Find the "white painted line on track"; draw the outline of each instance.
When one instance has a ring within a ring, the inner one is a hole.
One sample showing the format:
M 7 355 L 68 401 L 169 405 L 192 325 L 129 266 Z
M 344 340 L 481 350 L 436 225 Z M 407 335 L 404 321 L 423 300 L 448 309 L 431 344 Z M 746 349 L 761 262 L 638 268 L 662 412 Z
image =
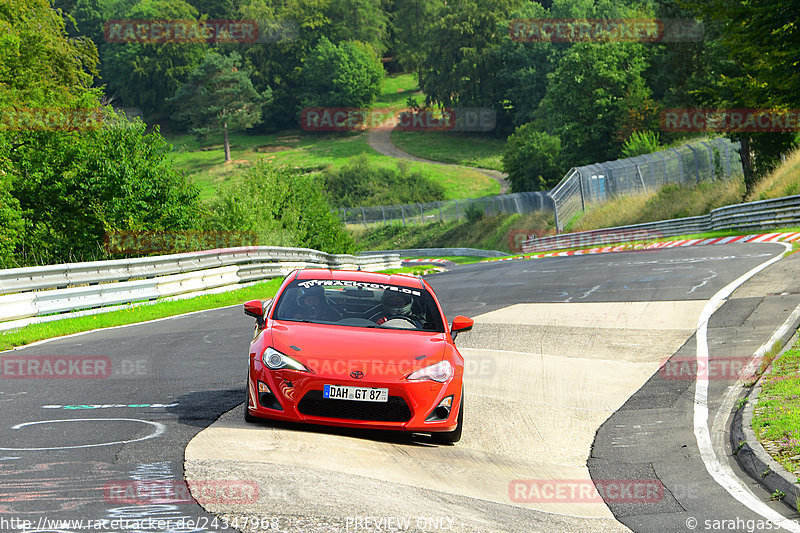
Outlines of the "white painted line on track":
M 82 445 L 49 447 L 16 448 L 4 447 L 0 447 L 0 450 L 7 451 L 37 451 L 60 450 L 85 448 L 123 444 L 133 443 L 157 437 L 161 435 L 165 432 L 166 428 L 163 424 L 147 420 L 127 418 L 82 418 L 78 419 L 68 419 L 46 420 L 21 423 L 11 427 L 14 431 L 29 426 L 43 424 L 58 423 L 81 422 L 112 421 L 121 421 L 136 422 L 152 426 L 155 428 L 153 432 L 140 438 Z
M 727 464 L 723 464 L 715 452 L 708 423 L 708 392 L 709 380 L 697 379 L 695 385 L 694 414 L 694 432 L 702 460 L 712 478 L 732 496 L 755 513 L 789 531 L 800 533 L 800 524 L 790 520 L 768 506 L 749 491 L 739 480 Z M 755 267 L 720 290 L 708 301 L 699 318 L 696 339 L 696 359 L 698 365 L 707 365 L 709 356 L 707 329 L 710 316 L 734 290 L 758 273 L 782 258 L 783 253 Z M 791 245 L 785 244 L 787 251 L 791 249 Z

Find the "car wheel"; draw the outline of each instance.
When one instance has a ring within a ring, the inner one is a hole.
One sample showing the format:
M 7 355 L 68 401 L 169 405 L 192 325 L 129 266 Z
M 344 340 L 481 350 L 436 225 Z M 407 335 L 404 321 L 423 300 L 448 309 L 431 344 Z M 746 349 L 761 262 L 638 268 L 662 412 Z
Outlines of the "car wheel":
M 460 441 L 462 435 L 464 407 L 464 398 L 463 391 L 462 389 L 461 402 L 459 408 L 459 413 L 457 419 L 457 426 L 455 430 L 448 432 L 440 432 L 432 433 L 431 435 L 434 442 L 442 444 L 451 444 Z

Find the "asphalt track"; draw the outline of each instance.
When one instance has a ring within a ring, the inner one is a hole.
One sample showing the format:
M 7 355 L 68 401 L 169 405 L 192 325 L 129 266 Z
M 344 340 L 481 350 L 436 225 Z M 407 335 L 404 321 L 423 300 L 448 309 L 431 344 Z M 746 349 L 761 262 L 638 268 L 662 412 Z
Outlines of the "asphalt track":
M 702 532 L 706 520 L 740 519 L 739 527 L 718 527 L 714 530 L 745 530 L 761 518 L 719 486 L 704 467 L 693 430 L 694 380 L 665 378 L 659 368 L 666 358 L 694 356 L 697 323 L 709 299 L 734 279 L 785 250 L 775 244 L 745 244 L 479 264 L 428 277 L 451 317 L 458 313 L 477 317 L 476 328 L 456 341 L 468 361 L 465 437 L 457 446 L 432 446 L 425 438 L 267 424 L 246 427 L 241 420 L 247 347 L 253 327 L 238 307 L 203 312 L 144 324 L 93 332 L 31 346 L 2 356 L 90 357 L 110 363 L 111 372 L 85 379 L 12 378 L 4 370 L 0 383 L 0 531 L 79 531 L 78 527 L 55 527 L 40 520 L 107 519 L 162 520 L 161 526 L 127 531 L 225 531 L 224 524 L 211 510 L 248 531 L 386 531 L 388 526 L 407 531 L 688 531 L 686 519 L 695 517 Z M 777 262 L 733 293 L 710 318 L 708 334 L 710 357 L 749 357 L 800 303 L 798 255 Z M 649 501 L 599 503 L 589 497 L 532 501 L 531 492 L 515 490 L 541 481 L 583 483 L 587 480 L 658 480 L 664 490 Z M 233 480 L 258 489 L 257 497 L 197 502 L 171 498 L 128 501 L 112 490 L 132 482 L 182 481 L 185 476 L 194 480 Z M 716 417 L 732 379 L 709 381 L 708 406 L 712 425 L 728 416 Z M 759 502 L 770 496 L 740 475 Z M 771 505 L 787 517 L 792 512 L 779 502 Z M 14 528 L 22 519 L 33 522 L 27 529 Z

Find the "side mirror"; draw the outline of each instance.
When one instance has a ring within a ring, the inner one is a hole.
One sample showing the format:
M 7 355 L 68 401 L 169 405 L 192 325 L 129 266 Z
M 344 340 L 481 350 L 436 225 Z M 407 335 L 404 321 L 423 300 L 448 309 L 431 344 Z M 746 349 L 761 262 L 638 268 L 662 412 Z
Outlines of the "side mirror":
M 265 312 L 265 308 L 264 303 L 260 300 L 252 300 L 244 303 L 244 313 L 249 316 L 255 318 L 259 328 L 263 328 L 266 323 L 264 316 Z M 271 302 L 268 299 L 267 303 Z
M 455 340 L 459 332 L 465 332 L 471 330 L 474 324 L 474 320 L 470 318 L 463 316 L 456 316 L 453 320 L 451 328 L 451 335 L 454 341 Z

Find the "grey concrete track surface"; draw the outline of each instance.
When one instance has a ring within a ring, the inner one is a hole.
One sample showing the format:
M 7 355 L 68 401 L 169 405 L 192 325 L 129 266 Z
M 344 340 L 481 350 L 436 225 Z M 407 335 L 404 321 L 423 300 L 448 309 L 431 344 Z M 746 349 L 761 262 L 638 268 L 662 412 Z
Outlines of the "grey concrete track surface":
M 654 374 L 660 360 L 673 354 L 691 334 L 690 319 L 717 289 L 783 249 L 773 245 L 736 245 L 473 265 L 430 277 L 451 318 L 454 314 L 480 315 L 476 328 L 457 341 L 472 365 L 464 441 L 453 447 L 433 446 L 424 438 L 266 424 L 244 427 L 237 407 L 243 400 L 246 352 L 253 325 L 234 307 L 56 340 L 2 355 L 2 360 L 10 356 L 107 356 L 112 374 L 86 380 L 1 378 L 0 396 L 0 518 L 98 519 L 123 518 L 202 519 L 196 531 L 219 531 L 221 524 L 196 503 L 157 500 L 131 503 L 108 496 L 109 483 L 166 480 L 190 479 L 258 480 L 258 501 L 225 507 L 204 501 L 205 508 L 233 516 L 266 519 L 258 525 L 283 531 L 345 531 L 347 524 L 366 519 L 410 519 L 408 531 L 608 531 L 625 530 L 599 502 L 513 502 L 508 488 L 513 480 L 534 477 L 588 479 L 586 464 L 595 430 Z M 204 440 L 219 443 L 211 453 L 190 456 L 191 448 Z M 698 476 L 698 482 L 708 482 L 702 471 L 674 469 L 672 476 Z M 733 513 L 738 508 L 722 495 L 716 505 Z M 233 440 L 213 441 L 217 429 L 233 434 Z M 647 323 L 670 317 L 676 318 L 652 328 Z M 155 435 L 151 423 L 163 425 L 163 433 Z M 780 322 L 778 313 L 762 324 Z M 229 456 L 244 451 L 246 460 Z M 176 527 L 156 531 L 187 531 Z M 197 433 L 228 412 L 207 430 Z
M 614 414 L 605 422 L 598 432 L 588 465 L 594 479 L 639 477 L 643 475 L 660 479 L 664 485 L 664 499 L 635 505 L 610 503 L 611 510 L 622 523 L 637 531 L 689 531 L 686 521 L 696 520 L 700 531 L 708 526 L 733 530 L 769 531 L 772 527 L 762 516 L 735 502 L 725 490 L 709 476 L 701 459 L 693 431 L 694 386 L 690 375 L 666 370 L 656 374 Z M 708 331 L 709 351 L 709 421 L 715 423 L 717 433 L 724 431 L 732 418 L 731 408 L 723 406 L 723 396 L 736 381 L 736 369 L 760 347 L 800 303 L 800 255 L 793 254 L 757 275 L 736 291 L 711 318 Z M 729 440 L 725 439 L 722 459 L 759 501 L 770 503 L 770 494 L 740 470 Z M 697 339 L 694 335 L 675 355 L 666 368 L 677 369 L 694 359 Z M 784 516 L 797 520 L 798 514 L 780 502 L 771 502 L 770 506 Z

